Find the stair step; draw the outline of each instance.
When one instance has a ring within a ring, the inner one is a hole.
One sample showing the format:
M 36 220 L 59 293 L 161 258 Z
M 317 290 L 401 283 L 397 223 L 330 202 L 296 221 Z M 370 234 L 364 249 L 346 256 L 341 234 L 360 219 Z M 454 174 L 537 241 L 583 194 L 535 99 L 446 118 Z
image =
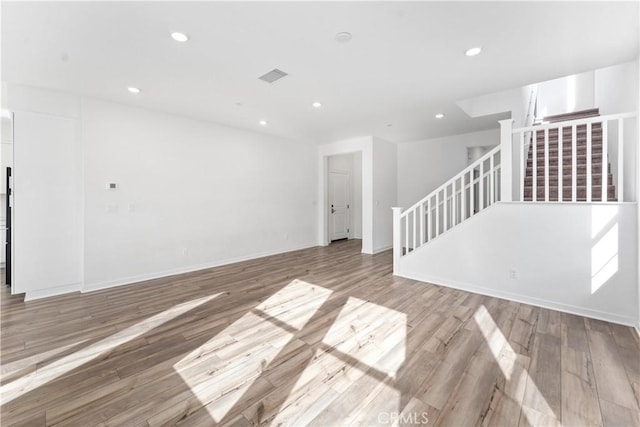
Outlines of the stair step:
M 569 147 L 562 147 L 562 157 L 569 157 L 573 154 L 573 150 L 570 145 Z M 597 154 L 599 158 L 602 153 L 602 145 L 598 145 L 594 147 L 591 147 L 591 154 Z M 587 156 L 587 147 L 585 146 L 583 147 L 576 147 L 576 153 L 580 156 Z M 551 158 L 558 157 L 558 147 L 549 147 L 549 155 Z M 544 155 L 545 152 L 544 147 L 538 147 L 535 153 L 539 157 Z M 529 158 L 535 152 L 533 151 L 529 151 Z
M 602 123 L 591 123 L 591 131 L 592 135 L 602 136 Z M 586 124 L 584 125 L 576 125 L 576 137 L 585 137 L 588 133 Z M 573 132 L 573 126 L 566 126 L 562 128 L 563 138 L 570 137 Z M 558 137 L 558 128 L 548 128 L 549 137 Z M 536 130 L 536 137 L 544 137 L 546 130 L 541 128 Z
M 587 155 L 577 155 L 576 158 L 576 165 L 579 166 L 581 165 L 586 167 Z M 591 156 L 592 162 L 592 169 L 596 164 L 601 165 L 602 159 L 600 154 L 595 154 Z M 563 156 L 562 161 L 563 167 L 568 166 L 572 166 L 573 160 L 572 156 Z M 542 156 L 536 159 L 536 165 L 539 169 L 539 167 L 544 167 L 545 163 L 545 158 Z M 549 162 L 548 162 L 550 166 L 557 166 L 559 163 L 558 157 L 549 157 Z M 533 167 L 533 159 L 529 158 L 526 163 L 527 167 Z
M 591 117 L 599 116 L 599 108 L 593 108 L 572 112 L 546 116 L 542 120 L 549 122 L 559 122 L 563 121 L 574 120 Z
M 601 175 L 601 164 L 594 164 L 592 167 L 592 176 Z M 586 165 L 577 165 L 576 169 L 576 173 L 579 177 L 581 175 L 586 175 Z M 558 164 L 554 165 L 549 165 L 549 174 L 550 176 L 558 174 Z M 538 165 L 536 169 L 536 176 L 544 175 L 545 168 L 544 165 Z M 525 170 L 525 177 L 532 176 L 533 170 L 531 166 L 527 166 Z M 571 172 L 572 168 L 571 166 L 564 165 L 562 169 L 563 171 L 563 176 L 567 173 Z M 610 168 L 609 167 L 607 173 L 611 173 Z
M 576 189 L 576 199 L 579 201 L 586 201 L 586 186 L 578 186 Z M 601 201 L 602 187 L 594 185 L 592 188 L 592 201 Z M 571 200 L 572 194 L 572 186 L 564 186 L 562 194 L 565 201 Z M 615 188 L 613 185 L 608 186 L 607 197 L 608 201 L 616 201 Z M 549 187 L 549 201 L 558 201 L 558 192 L 557 188 Z M 532 188 L 524 188 L 524 201 L 532 201 L 532 195 L 533 193 Z M 545 198 L 545 189 L 540 187 L 536 189 L 537 200 L 542 202 Z
M 587 140 L 586 136 L 580 136 L 578 135 L 576 139 L 576 145 L 587 145 Z M 602 144 L 602 135 L 592 135 L 591 144 Z M 572 138 L 570 135 L 563 137 L 563 146 L 568 145 L 572 145 Z M 558 138 L 554 136 L 553 137 L 549 136 L 549 145 L 558 145 Z M 536 138 L 536 146 L 544 145 L 544 136 L 540 136 Z
M 587 177 L 585 173 L 576 177 L 576 182 L 578 186 L 586 186 Z M 558 178 L 557 173 L 553 175 L 549 174 L 549 183 L 550 187 L 558 187 Z M 602 174 L 592 174 L 592 185 L 601 185 L 602 181 Z M 572 183 L 572 175 L 563 175 L 563 186 L 570 186 Z M 538 187 L 544 186 L 545 180 L 544 174 L 542 175 L 536 175 L 536 181 Z M 526 176 L 524 180 L 524 187 L 531 187 L 533 181 L 532 176 Z M 612 174 L 608 174 L 607 185 L 613 185 L 613 178 Z

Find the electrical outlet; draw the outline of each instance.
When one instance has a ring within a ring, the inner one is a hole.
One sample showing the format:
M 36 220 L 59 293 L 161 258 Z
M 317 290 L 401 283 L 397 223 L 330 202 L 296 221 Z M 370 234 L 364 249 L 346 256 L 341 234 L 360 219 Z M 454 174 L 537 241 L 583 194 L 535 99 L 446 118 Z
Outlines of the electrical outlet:
M 184 257 L 188 256 L 188 249 L 186 248 L 182 248 L 182 254 Z
M 517 279 L 518 277 L 518 273 L 516 269 L 515 268 L 511 268 L 509 272 L 509 277 L 512 279 Z

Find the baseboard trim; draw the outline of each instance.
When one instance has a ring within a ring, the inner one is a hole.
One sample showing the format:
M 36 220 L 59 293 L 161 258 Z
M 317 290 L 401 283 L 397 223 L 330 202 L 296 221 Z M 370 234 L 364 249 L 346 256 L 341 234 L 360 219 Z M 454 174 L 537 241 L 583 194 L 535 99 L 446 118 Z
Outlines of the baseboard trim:
M 74 292 L 80 292 L 82 289 L 82 283 L 76 283 L 74 284 L 68 285 L 50 288 L 30 291 L 25 291 L 24 301 L 31 301 L 39 299 L 51 297 Z
M 84 293 L 116 287 L 134 284 L 139 282 L 162 278 L 187 273 L 203 270 L 255 259 L 306 249 L 318 246 L 317 242 L 313 242 L 282 250 L 268 251 L 256 254 L 225 259 L 212 262 L 147 274 L 132 276 L 125 278 L 90 284 L 85 284 L 80 291 Z
M 637 319 L 610 313 L 570 305 L 523 295 L 500 291 L 466 283 L 434 277 L 428 277 L 417 274 L 403 274 L 398 274 L 398 276 L 407 278 L 418 281 L 456 289 L 483 295 L 512 301 L 568 313 L 605 321 L 632 327 L 637 328 Z
M 394 247 L 392 245 L 381 248 L 375 249 L 373 250 L 373 254 L 377 254 L 391 249 Z

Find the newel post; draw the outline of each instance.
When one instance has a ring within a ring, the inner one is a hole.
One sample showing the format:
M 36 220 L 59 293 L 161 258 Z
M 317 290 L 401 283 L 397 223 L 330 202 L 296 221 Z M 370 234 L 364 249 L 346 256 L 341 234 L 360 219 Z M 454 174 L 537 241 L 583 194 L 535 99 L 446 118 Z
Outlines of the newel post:
M 402 255 L 401 230 L 401 217 L 402 207 L 392 207 L 393 215 L 393 274 L 396 275 L 400 274 L 400 259 Z
M 500 200 L 504 202 L 512 201 L 513 169 L 513 145 L 512 141 L 513 119 L 499 120 L 500 126 L 500 159 L 501 167 L 500 174 L 501 178 L 500 187 L 501 192 L 500 196 Z

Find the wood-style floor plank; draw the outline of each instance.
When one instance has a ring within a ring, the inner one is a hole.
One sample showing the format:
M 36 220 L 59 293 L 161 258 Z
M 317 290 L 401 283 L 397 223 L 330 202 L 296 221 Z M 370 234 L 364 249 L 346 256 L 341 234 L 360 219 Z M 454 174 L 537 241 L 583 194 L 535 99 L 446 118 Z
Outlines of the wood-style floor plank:
M 360 254 L 360 241 L 355 240 L 84 294 L 72 294 L 27 302 L 0 289 L 0 381 L 2 404 L 0 415 L 1 426 L 234 426 L 299 425 L 324 426 L 420 425 L 443 426 L 591 426 L 639 426 L 640 376 L 640 339 L 632 328 L 392 276 L 391 251 L 372 256 Z

